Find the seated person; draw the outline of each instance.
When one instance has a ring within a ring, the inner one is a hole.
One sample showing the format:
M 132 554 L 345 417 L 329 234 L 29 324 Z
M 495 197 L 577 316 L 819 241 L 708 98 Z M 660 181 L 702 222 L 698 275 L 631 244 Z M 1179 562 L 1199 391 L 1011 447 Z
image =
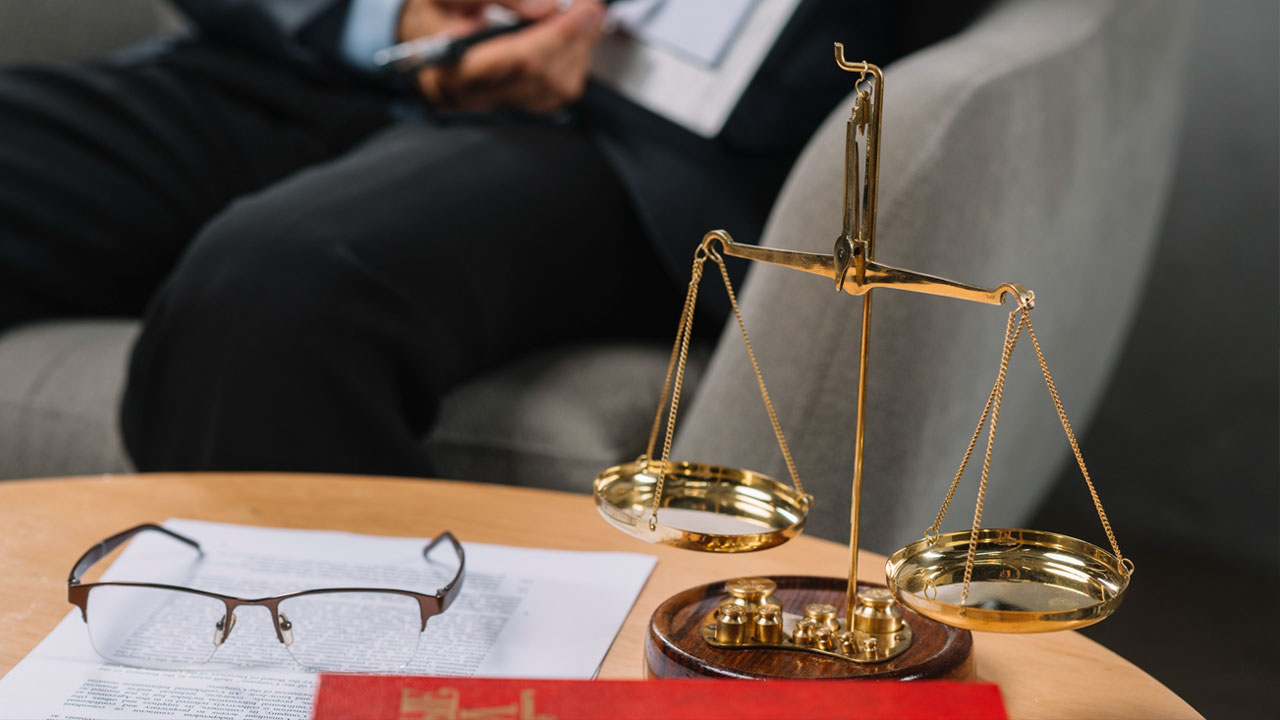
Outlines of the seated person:
M 719 134 L 703 138 L 587 79 L 606 10 L 598 0 L 493 0 L 534 22 L 528 28 L 480 43 L 456 62 L 403 76 L 377 71 L 369 57 L 380 45 L 441 33 L 464 34 L 482 26 L 486 0 L 175 0 L 193 29 L 90 63 L 0 69 L 0 331 L 24 322 L 68 316 L 145 316 L 144 328 L 133 353 L 121 418 L 127 449 L 140 470 L 282 470 L 431 475 L 431 462 L 421 443 L 445 391 L 476 374 L 539 346 L 634 328 L 670 330 L 693 248 L 707 229 L 726 226 L 744 241 L 754 242 L 789 166 L 817 124 L 852 87 L 851 78 L 832 67 L 832 40 L 842 40 L 852 56 L 883 64 L 960 26 L 977 4 L 925 10 L 926 29 L 902 3 L 801 0 Z

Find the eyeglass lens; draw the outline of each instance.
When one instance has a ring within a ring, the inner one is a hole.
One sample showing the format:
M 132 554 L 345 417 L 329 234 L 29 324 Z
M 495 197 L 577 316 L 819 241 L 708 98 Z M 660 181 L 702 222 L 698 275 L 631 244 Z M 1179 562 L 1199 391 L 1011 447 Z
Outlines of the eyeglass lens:
M 89 635 L 95 650 L 105 658 L 124 665 L 161 669 L 181 669 L 197 667 L 207 662 L 217 649 L 215 634 L 221 633 L 226 611 L 223 601 L 196 594 L 148 587 L 104 585 L 92 588 L 89 594 L 87 618 Z
M 281 601 L 279 608 L 281 627 L 290 654 L 300 665 L 311 670 L 335 672 L 385 672 L 404 668 L 416 655 L 421 633 L 421 615 L 417 599 L 394 593 L 362 592 L 328 592 L 302 595 Z

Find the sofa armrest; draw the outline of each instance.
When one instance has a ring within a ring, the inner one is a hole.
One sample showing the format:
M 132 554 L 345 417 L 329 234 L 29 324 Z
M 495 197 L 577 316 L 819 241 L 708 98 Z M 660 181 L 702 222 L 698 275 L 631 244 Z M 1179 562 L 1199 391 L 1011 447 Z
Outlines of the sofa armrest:
M 178 27 L 177 16 L 160 0 L 4 0 L 0 5 L 0 65 L 30 62 L 43 62 L 94 57 L 141 40 L 160 31 Z

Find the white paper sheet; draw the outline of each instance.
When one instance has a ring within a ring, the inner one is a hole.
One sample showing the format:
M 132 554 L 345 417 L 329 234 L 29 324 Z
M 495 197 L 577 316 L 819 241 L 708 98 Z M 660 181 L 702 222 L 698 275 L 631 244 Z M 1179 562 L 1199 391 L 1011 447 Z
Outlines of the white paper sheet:
M 757 0 L 717 0 L 710 2 L 703 0 L 625 0 L 610 7 L 610 14 L 617 23 L 633 36 L 646 43 L 660 46 L 682 55 L 706 68 L 713 68 L 720 63 L 731 42 L 739 31 Z
M 625 31 L 604 35 L 592 63 L 592 76 L 635 102 L 704 137 L 716 137 L 801 0 L 630 0 L 610 6 L 610 19 Z
M 657 560 L 638 554 L 555 551 L 468 543 L 461 537 L 466 551 L 467 577 L 456 603 L 445 613 L 430 620 L 417 656 L 403 674 L 546 678 L 592 678 Z M 106 663 L 93 650 L 78 608 L 68 615 L 44 641 L 0 681 L 0 719 L 158 718 L 308 718 L 316 676 L 300 670 L 275 637 L 266 608 L 240 608 L 233 633 L 207 666 L 198 671 L 145 670 Z M 257 597 L 319 587 L 394 587 L 434 593 L 447 570 L 428 566 L 420 555 L 426 539 L 381 537 L 338 532 L 274 529 L 172 519 L 164 525 L 201 543 L 206 557 L 194 563 L 187 547 L 157 533 L 142 533 L 121 555 L 102 579 L 171 582 L 242 597 Z M 159 638 L 164 627 L 150 627 Z

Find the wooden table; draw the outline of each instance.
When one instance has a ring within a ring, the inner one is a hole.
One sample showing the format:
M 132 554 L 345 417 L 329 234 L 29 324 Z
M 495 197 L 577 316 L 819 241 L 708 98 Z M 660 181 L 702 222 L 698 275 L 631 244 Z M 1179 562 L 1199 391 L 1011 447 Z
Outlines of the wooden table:
M 601 678 L 641 678 L 644 630 L 651 612 L 663 599 L 688 587 L 717 579 L 756 574 L 809 574 L 841 576 L 847 571 L 847 547 L 806 536 L 767 552 L 736 556 L 710 555 L 642 543 L 611 528 L 598 516 L 588 496 L 492 485 L 407 479 L 306 475 L 232 474 L 157 474 L 0 482 L 0 661 L 0 674 L 6 673 L 48 633 L 69 610 L 64 586 L 73 561 L 94 542 L 132 525 L 174 517 L 284 527 L 339 530 L 400 536 L 429 536 L 448 528 L 467 541 L 566 549 L 623 551 L 656 554 L 658 563 L 603 664 Z M 1020 636 L 974 633 L 978 679 L 999 683 L 1011 718 L 1160 718 L 1199 718 L 1199 714 L 1155 679 L 1111 651 L 1074 632 Z M 863 552 L 859 565 L 861 579 L 883 582 L 883 557 Z

